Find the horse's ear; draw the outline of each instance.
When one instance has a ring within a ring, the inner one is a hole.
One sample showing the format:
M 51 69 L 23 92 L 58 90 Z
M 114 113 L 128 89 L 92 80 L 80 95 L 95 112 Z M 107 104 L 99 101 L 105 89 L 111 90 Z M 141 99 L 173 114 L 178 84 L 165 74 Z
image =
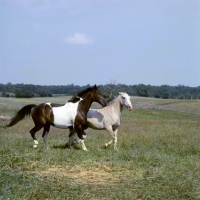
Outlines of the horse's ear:
M 119 95 L 122 95 L 122 92 L 119 92 Z
M 95 83 L 94 88 L 94 89 L 98 89 L 99 87 L 98 85 L 97 87 Z

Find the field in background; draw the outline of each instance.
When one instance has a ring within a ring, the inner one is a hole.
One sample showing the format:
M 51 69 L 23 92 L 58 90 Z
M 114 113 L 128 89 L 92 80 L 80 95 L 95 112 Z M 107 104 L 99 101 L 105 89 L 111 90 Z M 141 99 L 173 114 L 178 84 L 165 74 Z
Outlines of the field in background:
M 137 106 L 134 110 L 130 112 L 126 110 L 123 111 L 121 124 L 118 136 L 118 146 L 119 152 L 115 152 L 112 145 L 108 149 L 104 149 L 103 145 L 111 139 L 109 135 L 106 131 L 96 131 L 91 129 L 85 130 L 88 134 L 85 144 L 90 151 L 85 153 L 78 144 L 73 151 L 65 147 L 68 139 L 68 130 L 59 129 L 52 127 L 48 138 L 50 149 L 45 149 L 42 138 L 42 130 L 36 134 L 40 143 L 37 149 L 32 149 L 33 141 L 28 131 L 33 127 L 33 122 L 29 117 L 12 127 L 6 129 L 2 127 L 8 122 L 0 121 L 0 199 L 86 199 L 99 199 L 103 200 L 126 199 L 200 199 L 200 133 L 199 129 L 200 125 L 200 116 L 172 111 L 159 110 L 150 108 L 152 104 L 160 105 L 164 106 L 173 105 L 173 107 L 184 107 L 199 110 L 200 106 L 199 101 L 165 100 L 132 97 L 132 101 L 134 105 L 150 105 L 141 107 Z M 12 116 L 21 106 L 31 103 L 51 102 L 60 103 L 65 102 L 67 97 L 53 97 L 49 98 L 15 99 L 16 98 L 0 98 L 0 115 L 5 115 Z
M 190 100 L 170 99 L 160 99 L 154 98 L 136 97 L 131 97 L 132 104 L 137 108 L 151 108 L 151 106 L 155 105 L 168 107 L 171 106 L 176 108 L 185 109 L 189 109 L 199 111 L 200 109 L 200 100 Z M 10 98 L 0 97 L 0 107 L 3 108 L 20 108 L 25 105 L 32 103 L 38 104 L 41 103 L 47 102 L 60 103 L 64 103 L 68 101 L 71 97 L 69 96 L 60 96 L 56 97 L 52 97 L 34 98 Z M 98 108 L 100 107 L 98 104 L 94 103 L 93 106 Z

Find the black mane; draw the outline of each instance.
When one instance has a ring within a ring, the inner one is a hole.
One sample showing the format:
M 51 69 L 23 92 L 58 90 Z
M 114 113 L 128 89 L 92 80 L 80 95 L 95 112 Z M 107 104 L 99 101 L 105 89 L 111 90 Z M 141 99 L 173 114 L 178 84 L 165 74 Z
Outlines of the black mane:
M 87 88 L 79 92 L 69 100 L 67 101 L 70 102 L 75 103 L 81 99 L 79 98 L 84 98 L 88 92 L 92 91 L 94 88 L 95 87 L 91 87 Z
M 92 91 L 93 87 L 90 87 L 77 93 L 77 97 L 78 96 L 82 98 L 89 92 Z

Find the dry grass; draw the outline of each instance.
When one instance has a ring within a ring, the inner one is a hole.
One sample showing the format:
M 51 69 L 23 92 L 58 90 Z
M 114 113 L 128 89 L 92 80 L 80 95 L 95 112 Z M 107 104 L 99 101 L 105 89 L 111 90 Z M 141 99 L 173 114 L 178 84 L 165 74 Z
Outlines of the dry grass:
M 116 167 L 118 166 L 112 167 L 105 163 L 95 163 L 89 170 L 85 167 L 80 165 L 71 167 L 71 166 L 60 167 L 58 166 L 52 166 L 47 169 L 44 171 L 35 172 L 41 176 L 51 176 L 53 175 L 58 178 L 66 177 L 66 178 L 71 180 L 74 184 L 88 184 L 103 185 L 107 185 L 111 186 L 116 184 L 120 184 L 123 180 L 130 178 L 130 175 L 132 176 L 131 178 L 133 180 L 138 180 L 142 178 L 143 171 L 139 173 L 140 168 L 139 170 L 134 169 L 135 173 L 134 177 L 131 175 L 133 174 L 133 170 L 128 169 L 124 167 Z

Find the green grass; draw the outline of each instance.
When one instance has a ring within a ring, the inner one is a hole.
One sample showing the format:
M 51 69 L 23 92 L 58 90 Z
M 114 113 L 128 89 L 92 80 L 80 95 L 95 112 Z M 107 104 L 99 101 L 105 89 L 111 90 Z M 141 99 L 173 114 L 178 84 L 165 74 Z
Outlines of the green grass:
M 200 199 L 200 134 L 199 130 L 200 124 L 200 117 L 188 114 L 150 109 L 137 109 L 130 112 L 126 110 L 123 111 L 121 125 L 118 134 L 118 146 L 119 152 L 115 152 L 112 145 L 106 149 L 103 148 L 104 144 L 111 139 L 110 135 L 105 131 L 87 130 L 88 136 L 85 143 L 90 152 L 83 152 L 78 144 L 73 151 L 66 148 L 66 143 L 68 139 L 68 130 L 59 129 L 52 127 L 48 139 L 50 149 L 45 149 L 41 135 L 42 131 L 37 133 L 39 144 L 37 149 L 32 149 L 33 141 L 28 131 L 34 126 L 32 120 L 27 118 L 11 128 L 2 128 L 7 122 L 0 121 L 0 199 L 67 199 L 71 200 L 78 199 L 109 200 L 120 199 L 160 199 Z M 0 107 L 0 115 L 11 115 L 15 112 L 16 108 L 6 105 L 6 107 Z M 22 102 L 11 102 L 17 106 Z

